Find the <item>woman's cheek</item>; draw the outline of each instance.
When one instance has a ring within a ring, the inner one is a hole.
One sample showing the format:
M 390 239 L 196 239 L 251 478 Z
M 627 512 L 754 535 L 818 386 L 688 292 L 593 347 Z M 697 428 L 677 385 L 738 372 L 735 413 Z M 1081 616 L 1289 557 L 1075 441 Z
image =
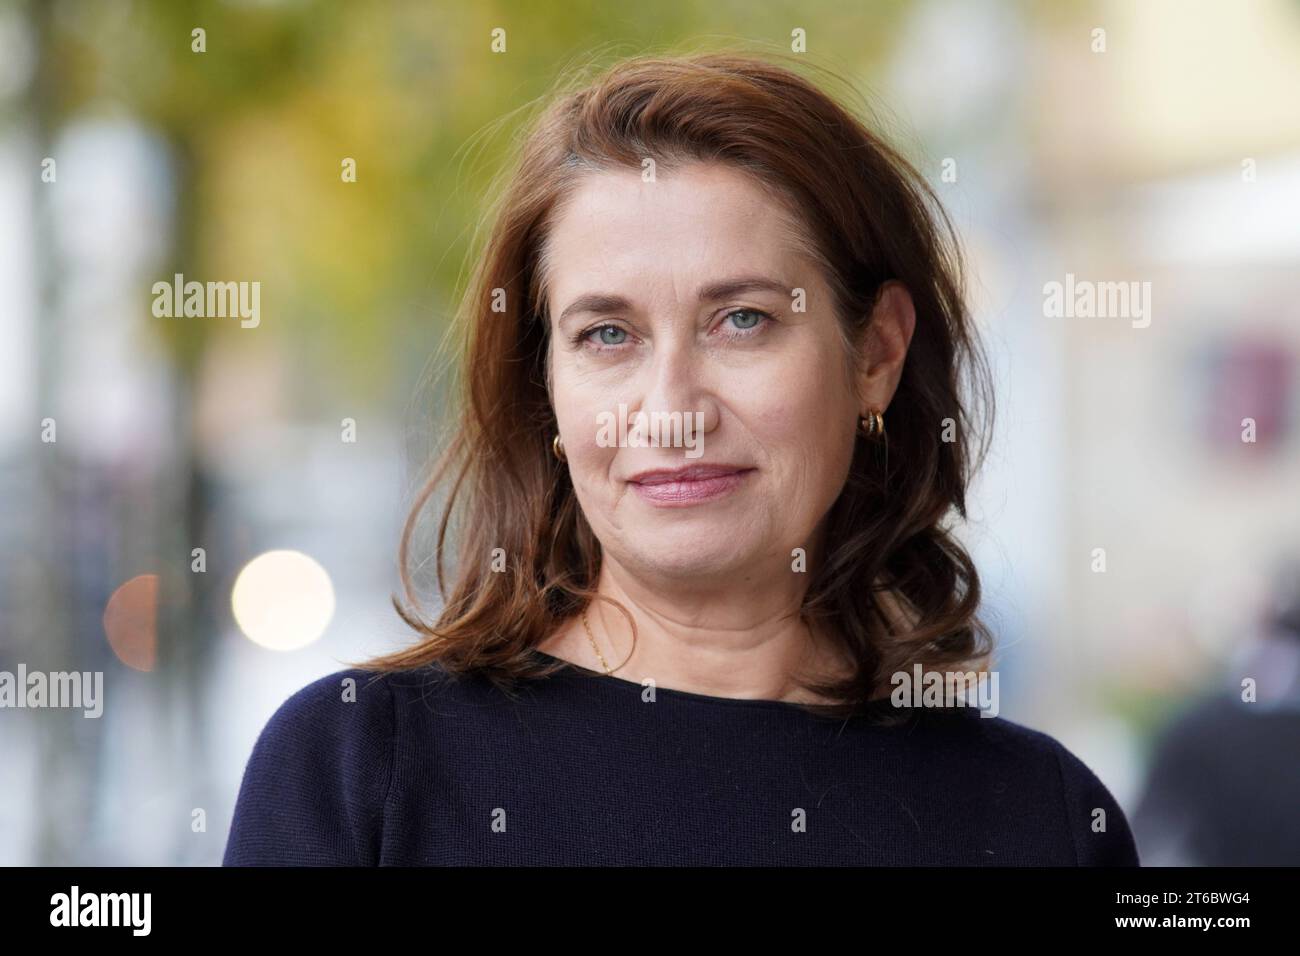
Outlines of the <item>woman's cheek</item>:
M 773 454 L 780 453 L 783 448 L 793 453 L 806 448 L 817 432 L 824 424 L 813 407 L 782 402 L 767 401 L 761 407 L 750 407 L 748 416 L 753 425 L 752 430 L 756 439 Z M 774 390 L 767 394 L 774 398 L 780 398 Z M 795 394 L 792 390 L 789 394 L 792 399 Z

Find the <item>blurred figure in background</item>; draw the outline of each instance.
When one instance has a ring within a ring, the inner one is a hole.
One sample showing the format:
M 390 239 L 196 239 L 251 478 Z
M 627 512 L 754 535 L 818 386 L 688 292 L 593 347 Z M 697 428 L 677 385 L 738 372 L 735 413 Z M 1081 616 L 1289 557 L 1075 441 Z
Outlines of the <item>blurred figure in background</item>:
M 1293 558 L 1278 576 L 1273 605 L 1260 639 L 1246 647 L 1240 665 L 1232 667 L 1235 687 L 1192 705 L 1173 720 L 1155 744 L 1146 785 L 1134 816 L 1133 826 L 1143 864 L 1154 866 L 1239 866 L 1300 865 L 1300 822 L 1295 813 L 1300 804 L 1300 559 Z M 1252 677 L 1256 693 L 1250 700 L 1241 682 Z

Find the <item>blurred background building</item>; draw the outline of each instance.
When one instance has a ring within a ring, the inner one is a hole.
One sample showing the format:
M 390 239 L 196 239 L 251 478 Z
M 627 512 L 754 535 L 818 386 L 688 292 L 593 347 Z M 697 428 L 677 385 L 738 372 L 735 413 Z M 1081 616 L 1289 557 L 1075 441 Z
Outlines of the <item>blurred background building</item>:
M 1296 653 L 1275 610 L 1295 595 L 1295 579 L 1276 573 L 1300 547 L 1300 2 L 1296 0 L 1085 2 L 990 0 L 763 3 L 329 3 L 310 0 L 0 0 L 0 669 L 103 671 L 107 706 L 98 720 L 59 710 L 0 710 L 0 864 L 210 864 L 219 862 L 241 773 L 257 732 L 286 696 L 314 678 L 412 639 L 392 610 L 398 530 L 429 453 L 449 423 L 443 337 L 491 184 L 531 106 L 569 68 L 637 53 L 731 46 L 790 51 L 793 30 L 805 31 L 808 58 L 863 90 L 875 124 L 910 156 L 945 201 L 969 253 L 971 301 L 994 362 L 999 404 L 993 447 L 965 534 L 985 579 L 987 619 L 998 637 L 1003 716 L 1052 733 L 1091 765 L 1133 817 L 1148 862 L 1233 862 L 1174 839 L 1160 791 L 1166 729 L 1200 699 L 1231 700 L 1238 714 L 1299 712 Z M 1205 799 L 1247 808 L 1254 793 L 1296 785 L 1300 735 L 1295 722 L 1272 725 L 1252 763 L 1199 775 Z M 153 283 L 192 280 L 261 283 L 260 321 L 155 316 Z M 1049 316 L 1043 287 L 1067 279 L 1151 284 L 1146 317 Z M 1228 842 L 1248 858 L 1260 836 L 1246 829 Z M 1177 743 L 1193 791 L 1201 764 Z M 1294 857 L 1299 822 L 1275 845 Z M 505 52 L 492 52 L 493 29 L 505 29 Z

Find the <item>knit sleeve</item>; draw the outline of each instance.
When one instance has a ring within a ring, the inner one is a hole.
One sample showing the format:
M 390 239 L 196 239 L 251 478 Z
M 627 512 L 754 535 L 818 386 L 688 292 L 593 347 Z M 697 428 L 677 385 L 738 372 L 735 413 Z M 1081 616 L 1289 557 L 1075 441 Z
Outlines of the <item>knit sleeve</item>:
M 386 799 L 393 770 L 394 728 L 392 692 L 385 677 L 356 669 L 341 671 L 319 679 L 297 691 L 276 710 L 259 735 L 245 769 L 223 858 L 224 866 L 367 866 L 379 863 Z
M 1063 786 L 1068 824 L 1076 851 L 1077 866 L 1140 866 L 1133 835 L 1126 817 L 1110 792 L 1095 774 L 1067 748 L 1057 742 L 1055 749 Z

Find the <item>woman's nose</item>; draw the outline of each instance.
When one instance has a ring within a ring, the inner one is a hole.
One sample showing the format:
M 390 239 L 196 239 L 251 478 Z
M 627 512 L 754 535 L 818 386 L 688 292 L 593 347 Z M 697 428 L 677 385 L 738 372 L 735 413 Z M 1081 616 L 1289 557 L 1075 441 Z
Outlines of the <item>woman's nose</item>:
M 717 407 L 715 372 L 704 355 L 690 345 L 675 343 L 656 350 L 644 371 L 640 399 L 635 410 L 644 414 L 681 415 L 684 422 L 689 422 L 697 431 L 708 432 L 716 428 L 720 415 Z

